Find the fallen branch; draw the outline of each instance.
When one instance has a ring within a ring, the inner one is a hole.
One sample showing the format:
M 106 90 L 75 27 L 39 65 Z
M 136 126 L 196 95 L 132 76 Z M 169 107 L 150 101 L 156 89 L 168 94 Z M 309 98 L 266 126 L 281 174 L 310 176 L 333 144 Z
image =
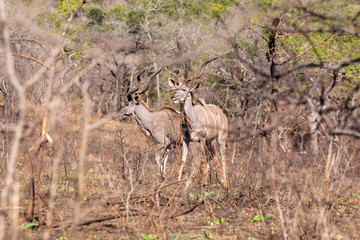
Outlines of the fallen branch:
M 155 217 L 159 217 L 159 215 L 155 214 L 149 214 L 141 213 L 136 209 L 131 209 L 132 212 L 128 213 L 128 216 L 126 212 L 122 213 L 118 213 L 113 215 L 109 215 L 95 218 L 83 221 L 81 221 L 74 225 L 72 221 L 63 222 L 56 225 L 53 225 L 52 228 L 67 227 L 73 226 L 77 227 L 82 226 L 86 226 L 94 223 L 98 223 L 106 221 L 115 220 L 113 219 L 123 218 L 127 216 L 131 217 L 138 216 L 148 216 L 150 215 Z M 171 218 L 171 219 L 188 214 L 194 211 L 199 206 L 204 204 L 204 200 L 183 211 L 179 213 L 174 214 L 170 216 L 165 216 L 165 218 Z M 121 209 L 124 210 L 126 209 Z
M 188 179 L 182 179 L 184 180 L 169 182 L 171 183 L 164 184 L 164 185 L 157 188 L 151 193 L 146 195 L 140 196 L 135 196 L 130 198 L 130 200 L 139 199 L 147 199 L 151 197 L 152 195 L 157 193 L 163 189 L 172 185 L 178 184 L 181 183 L 188 181 Z M 108 200 L 107 205 L 123 205 L 123 202 L 109 202 Z M 146 200 L 143 200 L 139 202 L 143 202 Z
M 170 215 L 170 218 L 180 217 L 179 216 L 185 215 L 192 212 L 199 206 L 203 204 L 204 204 L 204 200 L 202 201 L 199 203 L 198 203 L 192 207 L 179 213 L 175 214 L 174 213 L 171 217 Z
M 107 221 L 115 219 L 120 218 L 126 217 L 126 213 L 119 213 L 115 215 L 109 215 L 95 218 L 83 221 L 78 222 L 75 226 L 74 224 L 75 227 L 83 226 L 86 226 L 91 224 L 96 223 Z M 64 222 L 57 225 L 52 226 L 52 228 L 67 227 L 74 226 L 72 225 L 72 221 L 67 221 L 69 222 Z M 134 216 L 138 216 L 141 214 L 137 213 L 129 213 L 129 215 L 127 215 L 131 217 Z

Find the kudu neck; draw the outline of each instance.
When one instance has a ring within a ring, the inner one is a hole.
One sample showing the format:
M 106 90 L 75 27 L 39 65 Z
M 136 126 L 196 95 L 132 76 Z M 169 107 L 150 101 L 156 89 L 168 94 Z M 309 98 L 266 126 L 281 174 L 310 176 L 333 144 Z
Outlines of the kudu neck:
M 185 103 L 180 103 L 180 113 L 183 114 L 184 112 L 185 107 Z
M 190 92 L 189 94 L 186 98 L 184 102 L 180 104 L 180 112 L 183 114 L 187 121 L 191 123 L 191 122 L 195 120 L 194 107 L 192 104 L 192 95 Z
M 137 120 L 144 121 L 152 119 L 152 115 L 153 115 L 152 111 L 151 111 L 145 106 L 140 102 L 138 104 L 137 102 L 134 111 L 134 116 Z

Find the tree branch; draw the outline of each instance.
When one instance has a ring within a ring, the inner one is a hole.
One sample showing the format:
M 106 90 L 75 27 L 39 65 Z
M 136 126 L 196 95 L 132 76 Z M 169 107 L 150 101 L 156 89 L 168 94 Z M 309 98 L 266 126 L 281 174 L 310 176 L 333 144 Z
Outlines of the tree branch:
M 11 55 L 20 57 L 32 60 L 42 65 L 49 70 L 50 70 L 50 67 L 46 64 L 40 60 L 37 59 L 33 57 L 20 54 L 11 52 L 8 54 L 12 54 Z M 7 54 L 7 52 L 0 50 L 0 54 Z

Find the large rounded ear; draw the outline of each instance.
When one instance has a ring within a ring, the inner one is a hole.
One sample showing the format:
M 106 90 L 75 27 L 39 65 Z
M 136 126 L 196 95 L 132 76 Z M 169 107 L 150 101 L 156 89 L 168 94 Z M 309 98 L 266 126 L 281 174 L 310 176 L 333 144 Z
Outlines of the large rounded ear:
M 189 91 L 191 92 L 195 90 L 199 87 L 201 83 L 199 83 Z
M 173 89 L 176 89 L 178 85 L 175 81 L 169 78 L 168 82 L 169 86 Z

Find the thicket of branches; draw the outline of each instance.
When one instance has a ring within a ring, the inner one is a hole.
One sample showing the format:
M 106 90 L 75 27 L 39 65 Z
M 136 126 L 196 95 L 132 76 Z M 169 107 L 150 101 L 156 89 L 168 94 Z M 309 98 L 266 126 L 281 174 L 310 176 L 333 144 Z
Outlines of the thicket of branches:
M 129 84 L 139 72 L 144 71 L 149 75 L 163 68 L 153 81 L 149 90 L 142 98 L 154 108 L 171 105 L 167 79 L 176 75 L 186 66 L 190 67 L 189 74 L 194 74 L 203 62 L 214 57 L 220 58 L 208 65 L 197 96 L 209 103 L 218 105 L 228 117 L 230 124 L 228 141 L 232 154 L 232 168 L 245 170 L 245 158 L 260 163 L 247 166 L 258 180 L 245 179 L 230 170 L 230 192 L 241 201 L 244 185 L 249 185 L 249 191 L 271 195 L 275 192 L 283 238 L 287 239 L 304 234 L 292 220 L 299 220 L 298 216 L 283 215 L 278 198 L 281 188 L 291 185 L 287 172 L 294 166 L 310 169 L 321 164 L 320 173 L 323 188 L 319 198 L 319 219 L 316 223 L 316 237 L 326 239 L 333 233 L 326 225 L 326 206 L 345 190 L 335 187 L 342 178 L 358 176 L 358 140 L 360 134 L 359 117 L 360 6 L 357 1 L 236 1 L 160 1 L 85 1 L 76 0 L 54 1 L 2 1 L 0 3 L 0 73 L 1 187 L 0 238 L 18 236 L 19 216 L 26 215 L 27 221 L 36 221 L 49 227 L 42 237 L 50 238 L 57 185 L 56 171 L 61 163 L 65 172 L 76 167 L 74 216 L 71 224 L 74 228 L 80 222 L 85 183 L 83 174 L 88 156 L 91 132 L 112 120 L 121 120 L 118 112 Z M 52 169 L 48 182 L 46 215 L 43 219 L 36 215 L 36 185 L 43 175 L 42 163 Z M 116 153 L 126 160 L 126 154 L 117 148 Z M 244 152 L 248 158 L 235 157 L 238 152 Z M 16 207 L 27 205 L 26 212 Z M 299 203 L 303 200 L 299 192 Z

